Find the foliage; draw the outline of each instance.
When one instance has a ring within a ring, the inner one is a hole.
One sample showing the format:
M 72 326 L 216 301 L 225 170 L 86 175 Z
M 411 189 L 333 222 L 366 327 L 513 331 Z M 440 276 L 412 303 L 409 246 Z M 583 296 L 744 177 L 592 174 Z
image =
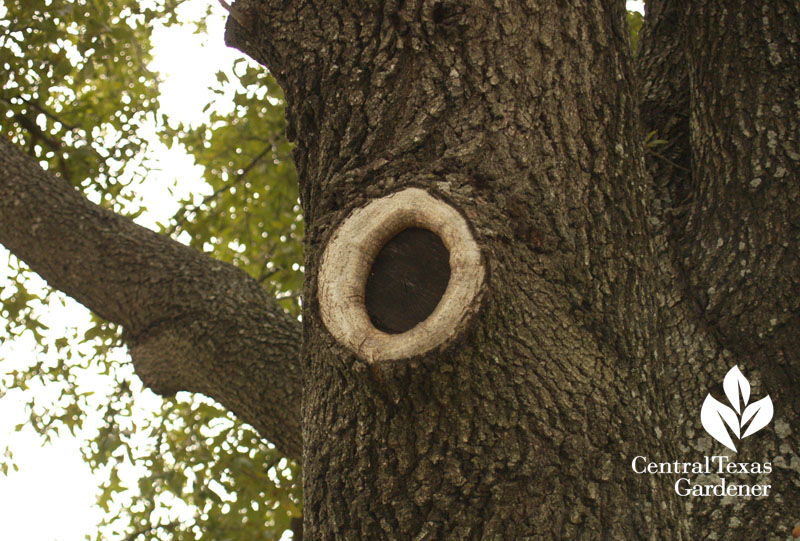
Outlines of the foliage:
M 627 18 L 630 31 L 630 38 L 632 51 L 635 57 L 638 52 L 638 38 L 644 19 L 642 13 L 635 11 L 627 11 Z
M 226 115 L 212 110 L 208 124 L 194 128 L 165 129 L 163 136 L 167 142 L 178 141 L 193 155 L 197 163 L 204 167 L 204 178 L 214 192 L 197 205 L 184 200 L 181 210 L 173 217 L 172 225 L 164 227 L 168 233 L 184 232 L 189 234 L 191 247 L 212 250 L 215 257 L 232 263 L 246 270 L 280 300 L 284 307 L 295 315 L 300 315 L 299 295 L 302 285 L 302 246 L 303 226 L 298 196 L 296 174 L 291 157 L 291 147 L 285 136 L 285 123 L 282 92 L 272 76 L 244 57 L 234 62 L 233 71 L 238 78 L 237 91 L 233 97 L 234 111 Z M 224 95 L 223 85 L 230 85 L 225 72 L 218 72 L 215 93 Z
M 131 0 L 7 0 L 0 10 L 0 65 L 8 76 L 0 95 L 0 129 L 48 168 L 84 191 L 90 198 L 114 210 L 136 217 L 145 211 L 136 193 L 150 171 L 142 125 L 155 126 L 165 141 L 183 145 L 205 169 L 203 178 L 213 193 L 196 205 L 188 198 L 177 215 L 162 230 L 250 272 L 293 313 L 299 314 L 302 224 L 297 197 L 296 177 L 285 137 L 282 96 L 272 77 L 242 58 L 234 69 L 240 80 L 229 81 L 223 72 L 214 91 L 221 95 L 233 87 L 234 113 L 225 115 L 209 103 L 207 123 L 195 128 L 170 128 L 170 120 L 159 115 L 158 75 L 149 69 L 153 26 L 177 24 L 180 0 L 135 1 Z M 0 389 L 25 393 L 30 426 L 47 441 L 63 430 L 88 437 L 83 451 L 92 468 L 107 475 L 97 502 L 108 513 L 95 538 L 125 536 L 129 539 L 278 539 L 287 528 L 292 517 L 300 515 L 299 470 L 248 427 L 210 400 L 181 393 L 175 399 L 161 400 L 144 391 L 120 353 L 120 329 L 95 317 L 87 327 L 48 330 L 45 320 L 52 305 L 65 302 L 59 294 L 42 288 L 22 263 L 9 256 L 7 279 L 0 289 L 0 313 L 5 321 L 0 339 L 7 343 L 29 335 L 38 347 L 25 367 L 8 370 L 0 378 Z M 6 448 L 0 468 L 6 474 L 13 465 L 12 450 Z M 91 388 L 81 382 L 104 375 L 108 385 Z M 54 400 L 41 399 L 37 390 L 56 389 Z M 201 31 L 205 21 L 195 21 Z
M 65 0 L 9 0 L 3 3 L 6 11 L 0 22 L 0 61 L 6 78 L 0 96 L 0 113 L 3 134 L 10 137 L 42 161 L 44 166 L 76 185 L 99 192 L 103 200 L 112 205 L 134 196 L 122 189 L 135 177 L 137 164 L 135 159 L 147 145 L 136 129 L 148 115 L 152 117 L 158 109 L 157 76 L 146 67 L 151 58 L 149 42 L 154 20 L 174 23 L 177 0 L 160 0 L 149 7 L 132 0 L 87 0 L 72 2 Z

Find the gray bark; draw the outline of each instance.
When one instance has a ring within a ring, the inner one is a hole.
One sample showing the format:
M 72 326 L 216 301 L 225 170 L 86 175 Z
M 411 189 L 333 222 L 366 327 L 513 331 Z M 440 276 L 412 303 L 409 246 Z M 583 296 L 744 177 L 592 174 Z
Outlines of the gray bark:
M 651 2 L 636 66 L 630 56 L 622 2 L 560 6 L 555 3 L 428 0 L 372 2 L 237 0 L 225 38 L 269 68 L 285 89 L 306 225 L 303 351 L 299 354 L 297 328 L 247 276 L 91 205 L 3 142 L 0 146 L 0 241 L 57 287 L 127 329 L 138 374 L 160 391 L 196 390 L 218 399 L 295 457 L 299 452 L 300 365 L 303 370 L 302 443 L 305 495 L 303 533 L 310 539 L 350 538 L 627 539 L 784 539 L 800 517 L 799 395 L 796 391 L 800 369 L 800 96 L 800 16 L 796 2 Z M 411 359 L 369 364 L 331 338 L 319 315 L 317 269 L 330 235 L 354 208 L 411 185 L 444 199 L 467 219 L 485 258 L 487 280 L 480 308 L 449 346 Z M 700 405 L 733 365 L 739 365 L 753 384 L 753 397 L 769 394 L 775 406 L 774 428 L 742 441 L 734 460 L 773 463 L 771 496 L 759 499 L 677 498 L 671 476 L 635 475 L 629 465 L 637 454 L 658 462 L 693 461 L 725 451 L 699 426 Z M 655 129 L 668 145 L 645 150 L 643 135 Z
M 299 362 L 300 324 L 279 307 L 250 276 L 230 265 L 211 258 L 89 202 L 65 181 L 42 170 L 37 163 L 5 138 L 0 138 L 0 242 L 55 288 L 61 290 L 105 319 L 122 325 L 138 377 L 154 391 L 166 396 L 182 390 L 204 393 L 218 401 L 266 437 L 288 456 L 299 458 L 301 452 L 300 423 L 301 380 Z
M 449 537 L 520 538 L 770 538 L 787 534 L 798 504 L 795 396 L 798 325 L 796 160 L 797 64 L 769 70 L 769 57 L 796 58 L 797 8 L 782 2 L 767 8 L 653 2 L 636 75 L 629 55 L 621 4 L 601 2 L 588 6 L 433 1 L 348 5 L 333 2 L 284 4 L 238 0 L 228 30 L 228 41 L 270 67 L 285 88 L 307 222 L 304 363 L 306 378 L 303 412 L 306 534 L 313 538 Z M 469 218 L 486 257 L 490 280 L 482 311 L 456 346 L 405 362 L 368 366 L 330 337 L 318 315 L 316 269 L 330 234 L 353 208 L 406 186 L 420 186 L 447 200 Z M 754 396 L 772 395 L 780 429 L 745 441 L 737 459 L 775 463 L 772 499 L 727 502 L 677 499 L 670 480 L 632 475 L 629 462 L 637 452 L 658 461 L 697 460 L 723 450 L 704 433 L 698 420 L 702 401 L 735 363 L 752 379 Z M 766 123 L 762 129 L 764 145 L 749 147 L 737 183 L 725 183 L 742 151 L 742 116 L 775 120 L 771 147 Z M 762 155 L 762 183 L 769 174 L 772 206 L 749 196 L 752 168 Z M 763 232 L 770 242 L 751 249 L 753 271 L 743 273 L 736 249 L 759 242 Z M 643 136 L 655 128 L 668 145 L 646 150 L 642 146 Z M 736 83 L 727 74 L 766 90 L 735 96 Z M 752 212 L 746 242 L 731 222 Z M 776 83 L 781 108 L 764 110 Z M 736 40 L 741 37 L 752 53 L 742 57 Z M 729 26 L 708 23 L 733 18 Z

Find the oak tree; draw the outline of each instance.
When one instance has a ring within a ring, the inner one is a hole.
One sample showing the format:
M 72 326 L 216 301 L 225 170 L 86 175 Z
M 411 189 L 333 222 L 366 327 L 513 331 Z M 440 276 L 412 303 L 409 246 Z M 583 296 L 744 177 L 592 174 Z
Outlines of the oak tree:
M 254 277 L 92 203 L 5 139 L 0 144 L 0 242 L 52 285 L 121 327 L 138 377 L 156 393 L 199 392 L 217 401 L 303 467 L 303 534 L 311 539 L 348 538 L 632 539 L 785 538 L 800 518 L 797 379 L 800 347 L 800 183 L 800 9 L 794 1 L 650 2 L 633 58 L 624 4 L 426 0 L 365 2 L 239 0 L 231 5 L 225 40 L 268 68 L 286 96 L 286 134 L 293 143 L 304 225 L 302 323 L 286 312 Z M 748 376 L 754 398 L 769 395 L 776 411 L 770 428 L 737 440 L 735 456 L 702 429 L 699 412 L 708 393 L 722 398 L 722 382 L 733 365 Z M 768 497 L 682 497 L 675 492 L 675 476 L 637 474 L 630 464 L 637 455 L 655 463 L 694 462 L 727 453 L 736 464 L 770 463 L 770 472 L 726 472 L 728 481 L 770 484 Z

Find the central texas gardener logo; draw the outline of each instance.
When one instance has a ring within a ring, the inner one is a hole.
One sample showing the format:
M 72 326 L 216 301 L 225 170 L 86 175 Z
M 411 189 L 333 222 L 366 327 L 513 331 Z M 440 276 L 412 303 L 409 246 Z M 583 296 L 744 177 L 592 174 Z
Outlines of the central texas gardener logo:
M 725 425 L 737 439 L 743 439 L 755 433 L 767 425 L 773 416 L 773 405 L 769 395 L 757 401 L 748 404 L 750 397 L 750 384 L 736 365 L 727 372 L 723 382 L 723 388 L 726 396 L 732 407 L 728 407 L 708 394 L 703 404 L 701 412 L 701 421 L 704 428 L 713 438 L 735 452 L 736 447 Z

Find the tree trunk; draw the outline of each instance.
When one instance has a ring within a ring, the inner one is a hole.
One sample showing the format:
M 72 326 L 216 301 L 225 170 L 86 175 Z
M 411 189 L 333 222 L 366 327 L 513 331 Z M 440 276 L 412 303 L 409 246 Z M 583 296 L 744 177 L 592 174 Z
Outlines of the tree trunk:
M 780 84 L 789 93 L 774 110 L 769 92 L 734 96 L 723 111 L 717 98 L 735 81 L 701 78 L 723 61 L 740 80 L 753 80 L 734 38 L 752 34 L 749 46 L 763 65 L 761 88 L 768 88 L 777 74 L 768 70 L 769 47 L 790 58 L 797 45 L 797 10 L 787 3 L 767 9 L 731 5 L 723 14 L 736 20 L 737 34 L 716 25 L 700 28 L 708 20 L 724 20 L 715 4 L 685 7 L 655 3 L 643 40 L 640 67 L 645 129 L 668 138 L 667 148 L 648 148 L 645 171 L 637 92 L 622 6 L 613 2 L 586 6 L 420 1 L 346 8 L 329 3 L 286 7 L 240 0 L 234 7 L 245 26 L 229 23 L 228 41 L 268 65 L 286 90 L 307 225 L 303 413 L 306 535 L 312 538 L 650 538 L 689 539 L 710 535 L 761 539 L 789 532 L 800 498 L 796 481 L 796 399 L 789 394 L 797 372 L 796 349 L 784 348 L 798 336 L 796 183 L 787 181 L 798 171 L 796 125 L 797 87 L 791 78 Z M 409 358 L 380 360 L 336 336 L 320 306 L 322 254 L 354 210 L 412 186 L 448 203 L 466 219 L 479 245 L 486 274 L 478 309 L 458 328 L 458 339 Z M 737 460 L 775 464 L 770 498 L 725 500 L 677 497 L 674 476 L 641 476 L 630 469 L 636 455 L 656 462 L 699 461 L 724 449 L 705 434 L 699 422 L 703 399 L 737 362 L 753 381 L 753 397 L 769 393 L 776 405 L 776 431 L 743 441 Z M 749 149 L 770 162 L 761 167 L 779 207 L 748 197 L 750 158 L 733 187 L 725 187 L 739 140 L 714 142 L 713 134 L 736 134 L 738 107 L 751 121 L 764 114 L 782 124 L 773 129 L 773 146 Z M 775 261 L 743 274 L 736 252 L 739 240 L 751 247 L 769 229 L 771 242 L 749 250 L 752 263 Z M 748 241 L 736 235 L 732 212 L 754 213 Z M 751 348 L 728 342 L 724 336 L 753 337 Z M 777 136 L 784 146 L 780 159 L 769 159 Z M 759 278 L 774 284 L 775 290 L 758 286 Z
M 294 456 L 301 447 L 296 405 L 303 370 L 302 443 L 305 497 L 303 532 L 307 539 L 456 538 L 515 539 L 784 539 L 800 519 L 800 394 L 800 184 L 800 13 L 794 0 L 765 3 L 650 0 L 636 65 L 631 57 L 623 3 L 483 2 L 445 0 L 285 2 L 274 0 L 238 0 L 231 8 L 226 40 L 267 66 L 285 89 L 289 133 L 294 139 L 306 227 L 303 353 L 297 353 L 297 329 L 247 277 L 87 204 L 4 144 L 0 148 L 0 240 L 50 282 L 128 329 L 137 371 L 160 390 L 196 389 L 222 401 Z M 768 427 L 727 449 L 705 431 L 700 418 L 709 393 L 720 400 L 742 386 L 722 385 L 734 365 L 749 379 L 751 402 L 769 395 L 775 414 Z M 756 497 L 681 496 L 674 487 L 681 476 L 696 484 L 770 485 L 768 494 Z M 641 473 L 642 465 L 700 464 L 716 455 L 759 472 Z M 69 250 L 56 232 L 66 223 L 74 232 Z M 660 147 L 642 144 L 653 130 L 668 142 Z M 178 367 L 161 352 L 178 346 Z M 114 280 L 111 290 L 94 277 L 107 274 Z

